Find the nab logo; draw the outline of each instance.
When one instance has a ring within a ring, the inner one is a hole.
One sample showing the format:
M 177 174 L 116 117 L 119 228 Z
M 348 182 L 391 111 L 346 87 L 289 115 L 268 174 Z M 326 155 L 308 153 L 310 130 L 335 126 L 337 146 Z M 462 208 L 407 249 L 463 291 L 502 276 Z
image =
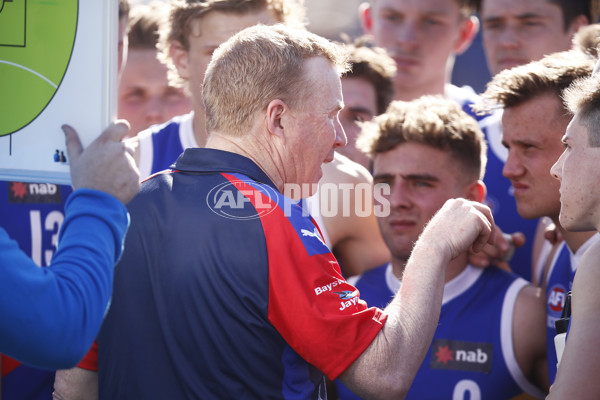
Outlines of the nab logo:
M 45 183 L 35 183 L 9 182 L 9 188 L 8 199 L 9 203 L 22 204 L 47 203 L 62 203 L 62 197 L 59 186 L 55 184 Z
M 552 311 L 557 312 L 562 312 L 563 307 L 566 299 L 567 294 L 565 289 L 561 285 L 556 285 L 551 288 L 549 293 L 547 303 L 548 301 L 548 306 Z
M 479 343 L 458 341 L 442 339 L 437 339 L 432 344 L 431 349 L 430 368 L 434 369 L 455 370 L 460 370 L 487 373 L 491 372 L 493 349 L 492 343 Z
M 218 185 L 209 191 L 206 200 L 207 205 L 215 214 L 229 219 L 244 220 L 249 220 L 261 218 L 269 214 L 279 207 L 276 202 L 277 193 L 274 189 L 267 185 L 262 185 L 252 181 L 238 181 L 230 182 L 228 181 Z M 256 188 L 257 185 L 260 189 Z

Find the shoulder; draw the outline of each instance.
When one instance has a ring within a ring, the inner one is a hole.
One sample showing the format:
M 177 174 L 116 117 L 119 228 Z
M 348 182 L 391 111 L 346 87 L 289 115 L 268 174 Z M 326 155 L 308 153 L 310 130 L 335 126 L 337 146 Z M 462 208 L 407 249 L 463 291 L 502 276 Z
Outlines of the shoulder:
M 321 179 L 321 183 L 371 183 L 372 180 L 371 175 L 368 170 L 361 165 L 340 154 L 336 153 L 332 162 L 323 165 L 323 178 Z
M 579 301 L 583 299 L 594 298 L 598 301 L 600 301 L 600 291 L 598 291 L 598 284 L 600 281 L 600 266 L 598 262 L 600 258 L 600 242 L 596 242 L 584 253 L 578 266 L 573 285 L 573 301 Z

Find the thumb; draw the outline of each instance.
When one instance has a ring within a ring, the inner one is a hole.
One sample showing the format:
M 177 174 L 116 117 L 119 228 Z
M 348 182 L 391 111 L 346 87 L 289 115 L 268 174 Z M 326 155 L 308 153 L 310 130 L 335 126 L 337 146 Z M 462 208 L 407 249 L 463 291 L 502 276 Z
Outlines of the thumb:
M 526 238 L 524 234 L 520 232 L 516 232 L 511 234 L 513 243 L 516 248 L 519 248 L 525 244 L 526 240 Z
M 126 137 L 130 129 L 129 124 L 126 120 L 119 120 L 114 123 L 108 126 L 97 139 L 102 140 L 108 140 L 112 141 L 119 142 L 125 137 Z
M 83 150 L 83 146 L 82 145 L 79 137 L 76 131 L 69 125 L 66 124 L 61 127 L 65 135 L 65 140 L 68 158 L 70 162 L 76 159 L 80 155 Z

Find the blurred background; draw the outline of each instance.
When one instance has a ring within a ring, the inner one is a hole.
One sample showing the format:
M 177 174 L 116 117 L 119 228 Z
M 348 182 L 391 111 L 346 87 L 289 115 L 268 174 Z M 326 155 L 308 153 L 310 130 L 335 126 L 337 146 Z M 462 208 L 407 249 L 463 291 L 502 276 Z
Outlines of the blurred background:
M 304 0 L 307 13 L 308 29 L 331 40 L 342 41 L 342 32 L 354 39 L 362 35 L 358 14 L 358 6 L 366 0 Z M 491 77 L 487 67 L 479 33 L 470 47 L 465 53 L 457 57 L 453 71 L 452 82 L 458 86 L 469 85 L 478 93 L 483 92 L 486 84 Z M 131 5 L 139 3 L 149 3 L 153 0 L 128 0 Z

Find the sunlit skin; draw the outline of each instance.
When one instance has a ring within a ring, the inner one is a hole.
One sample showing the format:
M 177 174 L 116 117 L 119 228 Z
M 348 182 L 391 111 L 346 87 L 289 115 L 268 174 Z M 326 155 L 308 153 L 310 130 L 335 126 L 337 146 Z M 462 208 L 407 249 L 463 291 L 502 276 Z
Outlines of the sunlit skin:
M 156 58 L 157 51 L 152 49 L 130 49 L 127 62 L 124 69 L 119 83 L 118 98 L 118 116 L 128 121 L 131 127 L 129 136 L 133 136 L 152 125 L 164 122 L 175 116 L 188 113 L 191 108 L 191 102 L 182 88 L 176 88 L 169 85 L 167 77 L 167 67 Z
M 563 149 L 560 140 L 569 122 L 568 117 L 561 117 L 564 111 L 560 98 L 554 94 L 550 93 L 537 97 L 517 106 L 505 109 L 502 117 L 503 135 L 502 142 L 508 150 L 508 157 L 503 169 L 503 175 L 511 181 L 519 214 L 524 218 L 536 218 L 547 216 L 557 222 L 560 208 L 559 189 L 558 181 L 550 175 L 550 168 L 559 157 Z
M 582 24 L 587 23 L 586 17 L 579 17 L 568 28 L 564 27 L 562 10 L 559 6 L 548 0 L 483 0 L 481 16 L 483 43 L 489 69 L 494 75 L 503 70 L 527 63 L 531 61 L 540 59 L 545 55 L 569 49 L 573 35 Z
M 600 170 L 597 165 L 600 158 L 600 147 L 591 147 L 588 141 L 588 129 L 576 115 L 568 127 L 562 140 L 564 144 L 564 151 L 551 170 L 552 175 L 560 182 L 560 200 L 561 204 L 560 217 L 560 223 L 566 230 L 578 231 L 597 230 L 600 225 L 600 181 Z
M 346 145 L 347 140 L 339 119 L 339 113 L 344 106 L 339 75 L 335 68 L 324 58 L 313 58 L 305 61 L 305 73 L 306 79 L 313 87 L 310 98 L 306 99 L 304 106 L 290 109 L 290 115 L 282 120 L 282 124 L 288 153 L 282 156 L 284 164 L 284 172 L 287 178 L 285 182 L 294 182 L 300 184 L 307 183 L 316 184 L 322 176 L 322 164 L 333 161 L 335 149 Z M 305 196 L 314 194 L 311 192 Z
M 341 79 L 344 104 L 344 109 L 340 112 L 339 119 L 345 131 L 348 141 L 347 146 L 342 147 L 337 150 L 339 153 L 364 166 L 365 168 L 369 169 L 369 159 L 367 155 L 355 147 L 357 138 L 361 132 L 361 128 L 358 123 L 364 121 L 370 121 L 377 113 L 377 104 L 376 93 L 374 85 L 367 80 L 359 77 L 349 77 Z
M 188 82 L 194 113 L 193 127 L 196 140 L 199 146 L 203 147 L 206 142 L 205 122 L 202 97 L 202 84 L 205 73 L 214 51 L 219 45 L 241 30 L 259 23 L 268 24 L 273 24 L 277 22 L 271 12 L 265 9 L 255 13 L 236 14 L 232 13 L 225 13 L 213 11 L 192 23 L 191 33 L 189 37 L 189 49 L 184 49 L 181 43 L 175 41 L 171 46 L 170 53 L 179 75 Z
M 384 240 L 391 251 L 393 261 L 403 265 L 409 257 L 416 241 L 427 223 L 449 198 L 463 197 L 476 200 L 470 192 L 474 180 L 468 182 L 459 163 L 446 152 L 432 147 L 416 143 L 399 144 L 395 149 L 375 155 L 373 168 L 374 184 L 384 184 L 390 186 L 389 195 L 384 196 L 390 202 L 390 215 L 377 218 Z
M 461 18 L 459 6 L 456 1 L 442 0 L 378 0 L 361 13 L 363 29 L 372 36 L 376 45 L 385 48 L 397 64 L 397 73 L 394 79 L 395 99 L 410 100 L 425 94 L 444 94 L 444 86 L 448 81 L 450 69 L 445 67 L 452 64 L 454 54 L 458 54 L 467 48 L 476 30 L 473 20 L 468 18 Z

